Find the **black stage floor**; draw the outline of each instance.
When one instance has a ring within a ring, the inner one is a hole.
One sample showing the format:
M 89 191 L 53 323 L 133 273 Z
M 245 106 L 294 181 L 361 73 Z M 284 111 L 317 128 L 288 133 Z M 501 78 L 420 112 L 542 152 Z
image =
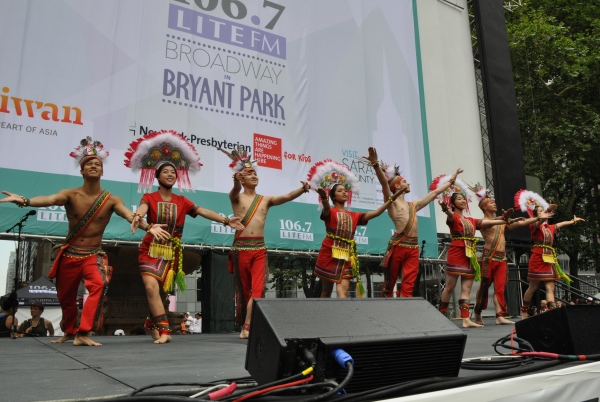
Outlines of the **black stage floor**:
M 94 337 L 95 341 L 102 342 L 103 347 L 74 347 L 72 343 L 58 344 L 49 343 L 53 338 L 36 338 L 0 339 L 0 401 L 49 401 L 100 400 L 106 397 L 126 394 L 137 388 L 155 383 L 176 382 L 210 382 L 215 380 L 244 377 L 250 375 L 244 368 L 247 341 L 238 339 L 238 334 L 221 334 L 175 335 L 171 343 L 164 345 L 155 345 L 149 336 L 114 336 Z M 485 328 L 465 329 L 467 340 L 464 358 L 487 356 L 495 354 L 491 344 L 511 332 L 512 326 L 494 324 L 495 318 L 485 318 Z M 482 372 L 461 370 L 460 376 L 478 375 Z M 459 328 L 462 321 L 453 321 Z

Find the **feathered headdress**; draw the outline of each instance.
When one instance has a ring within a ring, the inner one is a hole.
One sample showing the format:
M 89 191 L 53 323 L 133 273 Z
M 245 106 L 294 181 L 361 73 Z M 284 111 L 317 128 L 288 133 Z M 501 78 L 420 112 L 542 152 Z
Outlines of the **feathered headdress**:
M 536 207 L 541 207 L 546 211 L 549 205 L 543 197 L 536 193 L 532 191 L 526 190 L 519 190 L 515 195 L 514 199 L 515 203 L 515 207 L 520 209 L 522 212 L 526 212 L 530 217 L 534 217 L 534 211 Z
M 250 156 L 247 152 L 245 146 L 238 145 L 236 149 L 235 149 L 230 153 L 226 151 L 221 148 L 217 148 L 227 155 L 232 161 L 229 166 L 235 173 L 245 170 L 256 170 L 253 164 L 257 161 L 252 161 Z
M 479 206 L 482 211 L 484 210 L 487 204 L 494 201 L 494 196 L 492 191 L 485 188 L 479 183 L 477 183 L 474 185 L 469 187 L 470 190 L 475 193 L 476 196 L 479 201 Z
M 388 182 L 391 192 L 394 193 L 396 188 L 404 179 L 401 174 L 399 167 L 398 165 L 393 166 L 389 165 L 382 161 L 380 161 L 380 166 Z
M 74 158 L 77 165 L 81 167 L 89 160 L 95 158 L 99 159 L 103 165 L 105 159 L 109 156 L 109 152 L 105 150 L 103 144 L 98 141 L 93 141 L 91 137 L 87 135 L 87 137 L 81 140 L 79 146 L 75 150 L 70 153 L 70 156 Z
M 437 199 L 441 200 L 448 205 L 452 209 L 451 198 L 454 193 L 458 193 L 463 195 L 467 201 L 466 213 L 469 213 L 468 203 L 474 199 L 475 195 L 464 182 L 457 178 L 454 183 L 443 192 L 436 197 Z M 449 182 L 452 176 L 443 174 L 435 178 L 432 182 L 430 186 L 430 190 L 433 191 L 437 190 L 439 187 Z
M 139 181 L 138 192 L 148 192 L 152 190 L 156 170 L 165 164 L 170 164 L 176 169 L 177 175 L 177 184 L 180 191 L 194 191 L 189 178 L 189 172 L 196 172 L 200 170 L 202 165 L 199 157 L 195 149 L 183 135 L 173 130 L 161 130 L 163 131 L 149 133 L 137 140 L 130 143 L 128 151 L 124 154 L 126 158 L 124 162 L 125 166 L 130 167 L 134 172 L 141 169 L 140 183 Z
M 329 159 L 325 159 L 312 166 L 307 176 L 307 180 L 312 188 L 323 188 L 329 196 L 330 189 L 336 184 L 342 184 L 348 193 L 348 198 L 347 205 L 350 209 L 352 200 L 352 194 L 354 193 L 358 194 L 360 190 L 358 183 L 358 177 L 344 165 Z M 322 208 L 321 204 L 319 208 Z

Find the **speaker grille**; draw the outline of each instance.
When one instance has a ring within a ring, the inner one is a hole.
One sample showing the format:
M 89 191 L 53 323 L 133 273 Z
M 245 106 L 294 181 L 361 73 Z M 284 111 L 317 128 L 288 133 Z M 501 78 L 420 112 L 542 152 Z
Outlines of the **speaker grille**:
M 426 341 L 422 339 L 412 341 L 364 344 L 355 344 L 342 347 L 354 360 L 354 374 L 352 379 L 346 387 L 346 392 L 358 392 L 412 380 L 438 376 L 451 377 L 457 376 L 460 369 L 460 361 L 456 357 L 462 355 L 464 344 L 464 338 L 459 339 L 438 339 Z M 332 362 L 330 367 L 335 367 L 334 375 L 338 382 L 343 380 L 347 374 L 347 370 Z

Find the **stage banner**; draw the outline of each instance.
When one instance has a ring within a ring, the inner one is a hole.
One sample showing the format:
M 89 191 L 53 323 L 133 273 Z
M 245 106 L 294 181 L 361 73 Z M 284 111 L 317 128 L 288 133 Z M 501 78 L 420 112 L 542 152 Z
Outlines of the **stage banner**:
M 124 166 L 124 154 L 132 141 L 151 131 L 176 130 L 189 139 L 201 157 L 202 170 L 190 178 L 195 191 L 184 194 L 196 204 L 232 217 L 228 193 L 233 188 L 229 160 L 218 148 L 229 152 L 243 146 L 257 163 L 260 182 L 257 190 L 264 195 L 285 194 L 299 187 L 313 164 L 328 157 L 348 166 L 360 178 L 360 196 L 354 195 L 352 206 L 355 210 L 373 210 L 383 203 L 381 188 L 371 167 L 360 158 L 374 145 L 385 162 L 398 165 L 412 187 L 408 200 L 425 196 L 430 179 L 429 162 L 414 0 L 274 0 L 71 0 L 0 2 L 0 142 L 0 188 L 29 197 L 57 193 L 60 189 L 82 185 L 79 168 L 69 154 L 86 135 L 102 142 L 110 154 L 104 166 L 103 188 L 122 198 L 127 206 L 135 210 L 142 195 L 137 192 L 139 176 Z M 311 192 L 288 204 L 270 209 L 265 231 L 268 247 L 289 250 L 318 250 L 326 232 L 319 217 L 317 193 Z M 213 221 L 187 218 L 183 243 L 222 246 L 232 244 L 233 232 Z M 361 253 L 382 253 L 394 228 L 386 213 L 358 230 L 356 237 Z M 67 218 L 63 207 L 39 208 L 23 229 L 26 234 L 66 235 Z M 436 255 L 435 226 L 431 206 L 419 212 L 421 240 L 427 239 L 429 255 Z M 127 222 L 114 216 L 105 233 L 105 239 L 140 240 L 144 232 L 130 235 Z M 0 229 L 8 228 L 27 211 L 4 203 L 0 207 Z

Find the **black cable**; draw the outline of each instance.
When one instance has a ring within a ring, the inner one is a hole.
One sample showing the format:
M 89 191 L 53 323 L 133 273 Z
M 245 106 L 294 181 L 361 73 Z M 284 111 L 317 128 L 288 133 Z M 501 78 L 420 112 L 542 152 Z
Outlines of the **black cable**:
M 379 399 L 388 395 L 394 395 L 399 392 L 406 391 L 420 386 L 450 380 L 447 378 L 435 377 L 426 379 L 414 380 L 397 384 L 390 385 L 383 387 L 351 394 L 347 394 L 337 398 L 333 399 L 336 402 L 349 402 Z
M 266 396 L 271 396 L 277 394 L 284 393 L 290 391 L 297 391 L 308 390 L 314 388 L 333 388 L 337 385 L 329 382 L 320 382 L 322 383 L 306 384 L 300 385 L 284 388 L 273 390 L 257 397 L 256 400 L 260 400 L 261 397 Z
M 499 358 L 491 358 L 474 359 L 461 362 L 461 369 L 472 370 L 501 370 L 524 366 L 533 364 L 533 359 L 526 357 L 516 356 L 511 358 L 507 357 Z
M 324 400 L 335 394 L 345 387 L 352 378 L 354 373 L 353 362 L 351 361 L 346 361 L 345 365 L 348 371 L 343 381 L 334 388 L 327 392 L 323 394 L 305 400 L 305 402 L 314 402 Z

